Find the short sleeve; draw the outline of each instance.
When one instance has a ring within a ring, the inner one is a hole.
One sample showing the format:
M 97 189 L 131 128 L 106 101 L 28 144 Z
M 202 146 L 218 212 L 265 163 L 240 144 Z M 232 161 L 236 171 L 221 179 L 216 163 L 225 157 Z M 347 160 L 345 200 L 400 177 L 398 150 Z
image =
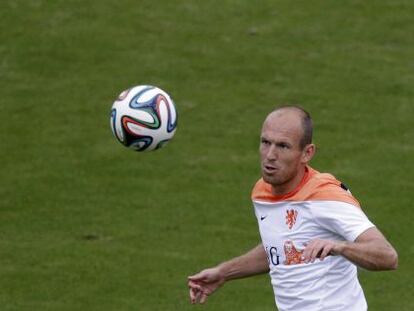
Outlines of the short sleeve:
M 375 226 L 367 217 L 360 208 L 348 203 L 337 201 L 320 201 L 318 202 L 313 202 L 311 212 L 316 223 L 328 230 L 341 236 L 348 241 L 354 241 L 362 233 L 368 229 Z

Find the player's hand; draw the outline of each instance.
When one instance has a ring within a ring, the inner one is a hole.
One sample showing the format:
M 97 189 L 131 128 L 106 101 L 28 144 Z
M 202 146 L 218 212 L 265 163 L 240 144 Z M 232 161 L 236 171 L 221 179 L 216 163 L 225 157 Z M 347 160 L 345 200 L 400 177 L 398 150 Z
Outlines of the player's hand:
M 207 269 L 188 277 L 188 283 L 190 298 L 190 302 L 193 304 L 199 303 L 203 304 L 207 299 L 209 295 L 210 295 L 224 283 L 225 279 L 218 267 Z
M 344 242 L 340 241 L 336 241 L 319 239 L 314 239 L 304 245 L 306 246 L 302 254 L 302 258 L 306 263 L 313 262 L 318 258 L 322 261 L 326 257 L 330 255 L 336 255 L 340 254 Z

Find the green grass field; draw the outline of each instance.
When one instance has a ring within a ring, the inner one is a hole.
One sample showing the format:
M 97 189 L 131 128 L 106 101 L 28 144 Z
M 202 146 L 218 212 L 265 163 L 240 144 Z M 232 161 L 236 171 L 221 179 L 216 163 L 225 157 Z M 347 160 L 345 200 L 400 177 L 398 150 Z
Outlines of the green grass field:
M 191 306 L 187 300 L 186 276 L 243 252 L 257 244 L 259 236 L 250 200 L 250 190 L 259 177 L 258 138 L 265 115 L 280 103 L 299 103 L 313 114 L 318 154 L 311 164 L 319 170 L 331 172 L 351 187 L 366 212 L 398 250 L 400 257 L 399 271 L 382 273 L 361 272 L 360 276 L 371 310 L 413 310 L 413 236 L 414 164 L 414 102 L 414 5 L 412 1 L 256 1 L 155 1 L 3 0 L 0 6 L 0 164 L 0 310 L 26 310 L 275 310 L 273 294 L 268 277 L 262 276 L 230 283 L 214 295 L 205 306 Z M 109 112 L 113 101 L 122 90 L 136 84 L 154 84 L 168 91 L 175 100 L 179 114 L 179 127 L 173 141 L 164 149 L 151 153 L 139 154 L 122 147 L 113 137 L 109 127 Z

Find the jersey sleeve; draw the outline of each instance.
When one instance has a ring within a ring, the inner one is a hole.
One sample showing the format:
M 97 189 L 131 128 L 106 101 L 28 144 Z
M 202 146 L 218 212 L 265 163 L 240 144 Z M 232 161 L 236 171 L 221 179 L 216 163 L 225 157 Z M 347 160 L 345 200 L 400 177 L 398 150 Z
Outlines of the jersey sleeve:
M 311 210 L 315 221 L 320 225 L 328 230 L 333 232 L 341 236 L 348 241 L 354 241 L 362 233 L 368 229 L 375 226 L 367 217 L 359 207 L 345 202 L 337 201 L 318 201 Z

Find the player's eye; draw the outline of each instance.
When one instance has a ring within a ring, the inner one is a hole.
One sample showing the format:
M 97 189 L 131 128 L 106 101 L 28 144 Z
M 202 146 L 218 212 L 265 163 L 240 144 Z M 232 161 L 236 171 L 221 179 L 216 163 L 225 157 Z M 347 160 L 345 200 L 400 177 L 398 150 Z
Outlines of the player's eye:
M 261 144 L 265 145 L 269 145 L 271 143 L 269 141 L 264 138 L 261 139 Z
M 282 149 L 289 149 L 290 147 L 290 145 L 286 143 L 278 143 L 277 146 Z

